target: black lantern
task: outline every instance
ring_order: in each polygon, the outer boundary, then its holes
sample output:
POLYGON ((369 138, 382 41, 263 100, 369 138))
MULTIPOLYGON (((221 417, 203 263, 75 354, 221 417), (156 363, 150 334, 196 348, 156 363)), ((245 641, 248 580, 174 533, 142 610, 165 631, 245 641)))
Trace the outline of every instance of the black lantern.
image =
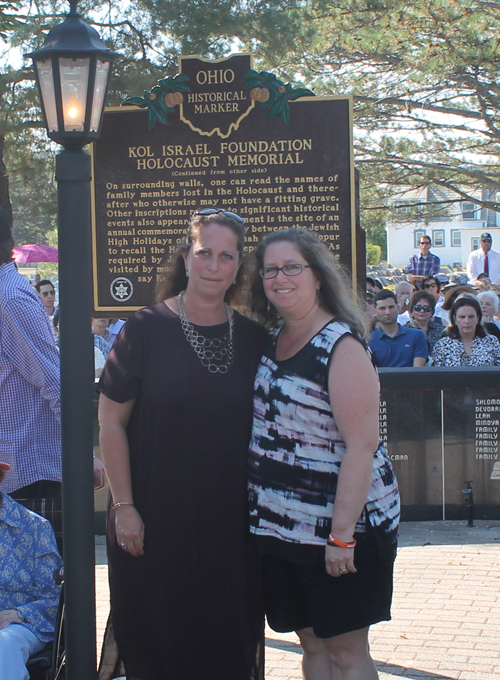
POLYGON ((53 28, 47 36, 42 47, 28 55, 33 59, 48 135, 53 140, 68 148, 80 148, 99 137, 112 62, 117 55, 106 46, 95 29, 83 21, 76 10, 77 0, 70 0, 71 10, 63 23, 53 28))

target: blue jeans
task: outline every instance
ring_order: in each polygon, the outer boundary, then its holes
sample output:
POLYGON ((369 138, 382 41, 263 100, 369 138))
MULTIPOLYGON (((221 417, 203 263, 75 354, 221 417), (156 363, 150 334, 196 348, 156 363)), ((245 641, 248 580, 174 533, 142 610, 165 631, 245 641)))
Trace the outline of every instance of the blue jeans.
POLYGON ((25 626, 21 624, 11 624, 0 630, 0 678, 7 680, 29 680, 29 674, 26 668, 26 664, 30 656, 44 648, 46 643, 41 641, 25 626))

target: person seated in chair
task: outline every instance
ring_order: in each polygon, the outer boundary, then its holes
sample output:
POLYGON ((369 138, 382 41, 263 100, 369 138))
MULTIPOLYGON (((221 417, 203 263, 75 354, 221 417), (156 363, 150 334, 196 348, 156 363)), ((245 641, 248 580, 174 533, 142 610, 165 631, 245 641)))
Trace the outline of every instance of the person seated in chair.
MULTIPOLYGON (((57 549, 54 533, 49 521, 23 507, 6 494, 0 492, 0 679, 5 680, 28 680, 29 676, 26 664, 30 656, 40 651, 53 639, 61 586, 55 584, 54 573, 63 564, 57 549)), ((0 461, 0 484, 11 466, 0 461)))

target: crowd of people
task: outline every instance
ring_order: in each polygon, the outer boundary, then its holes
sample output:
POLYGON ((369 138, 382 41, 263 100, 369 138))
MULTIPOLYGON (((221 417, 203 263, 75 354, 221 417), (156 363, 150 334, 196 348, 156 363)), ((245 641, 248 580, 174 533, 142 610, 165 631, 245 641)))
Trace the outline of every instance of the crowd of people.
MULTIPOLYGON (((365 310, 329 250, 307 230, 284 229, 264 237, 250 263, 243 256, 245 223, 237 214, 214 207, 194 212, 183 243, 158 286, 156 303, 132 315, 128 321, 92 318, 94 345, 100 356, 100 444, 110 489, 107 536, 111 609, 102 657, 101 680, 124 675, 131 680, 156 680, 164 676, 186 680, 263 680, 264 616, 276 632, 296 631, 302 644, 304 680, 377 679, 377 672, 369 653, 368 633, 370 625, 389 619, 399 516, 399 495, 390 460, 378 434, 379 390, 375 366, 500 365, 498 294, 485 275, 476 286, 441 286, 428 239, 409 266, 408 278, 391 291, 368 277, 365 310)), ((45 560, 59 564, 53 537, 25 500, 61 497, 58 352, 52 328, 59 325, 53 285, 49 280, 39 281, 35 290, 17 274, 13 261, 10 221, 0 212, 0 395, 13 406, 0 412, 0 470, 0 534, 5 541, 15 529, 10 513, 22 518, 19 537, 28 525, 47 535, 45 560)), ((13 630, 36 649, 50 639, 57 589, 44 576, 50 604, 44 609, 50 621, 38 629, 34 613, 39 591, 0 595, 0 667, 13 638, 2 633, 13 630)), ((11 680, 27 680, 26 660, 29 649, 18 656, 16 675, 9 671, 11 680)), ((8 553, 0 549, 0 577, 10 569, 8 553)))
POLYGON ((400 281, 393 291, 386 289, 376 280, 368 277, 366 291, 366 326, 370 334, 368 342, 378 367, 469 366, 500 366, 500 334, 499 299, 500 291, 497 267, 500 255, 491 249, 492 235, 486 232, 481 235, 481 247, 470 255, 467 272, 472 277, 468 285, 452 282, 443 282, 439 276, 439 259, 430 252, 431 240, 425 236, 420 240, 421 253, 412 257, 407 268, 407 281, 400 281))

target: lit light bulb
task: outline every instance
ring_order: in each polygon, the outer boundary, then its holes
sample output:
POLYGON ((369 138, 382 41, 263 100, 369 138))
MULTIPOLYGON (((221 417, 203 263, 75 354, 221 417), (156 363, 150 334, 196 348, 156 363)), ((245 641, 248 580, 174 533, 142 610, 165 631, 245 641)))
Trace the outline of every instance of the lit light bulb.
POLYGON ((77 121, 80 116, 80 108, 78 99, 73 93, 69 98, 66 104, 66 114, 68 119, 72 121, 77 121))

